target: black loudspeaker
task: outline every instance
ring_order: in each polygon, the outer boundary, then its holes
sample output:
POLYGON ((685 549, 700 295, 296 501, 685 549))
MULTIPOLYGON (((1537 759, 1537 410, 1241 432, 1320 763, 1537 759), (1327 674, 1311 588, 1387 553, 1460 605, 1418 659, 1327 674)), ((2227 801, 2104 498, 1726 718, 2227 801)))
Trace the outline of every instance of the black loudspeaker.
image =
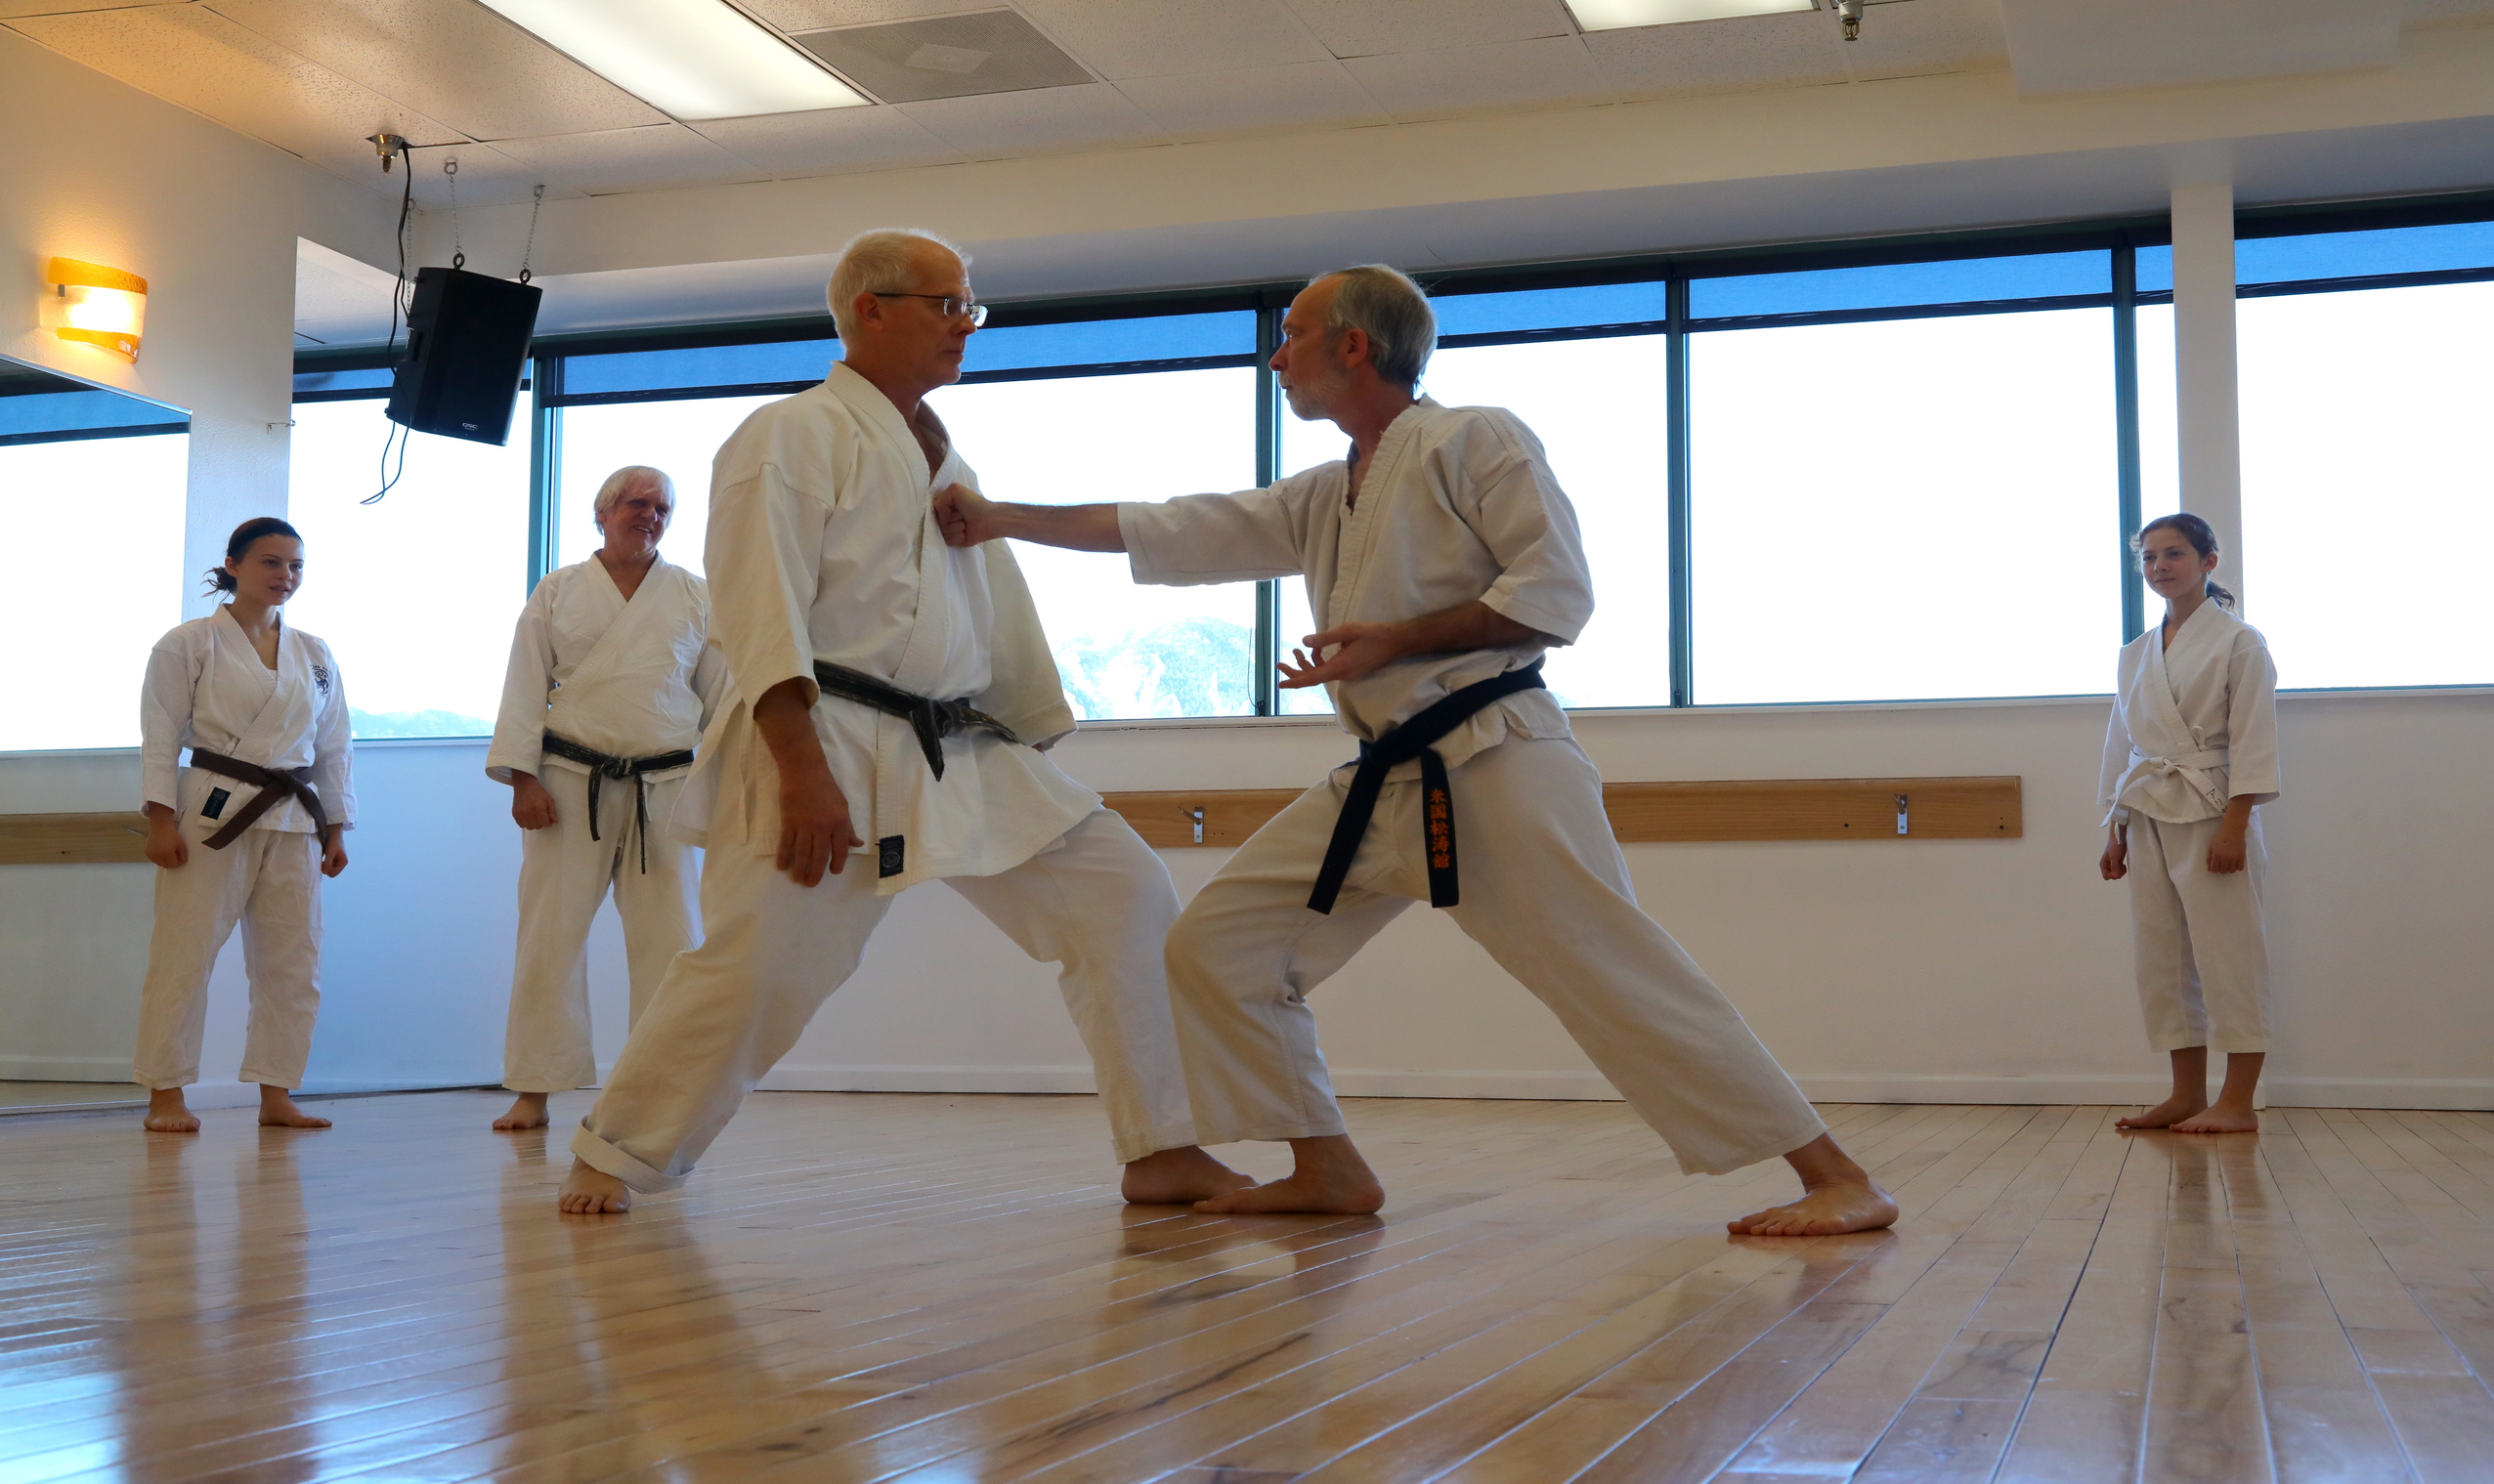
POLYGON ((426 267, 419 270, 409 315, 407 358, 396 368, 387 416, 411 430, 495 445, 505 445, 541 295, 540 288, 452 268, 426 267))

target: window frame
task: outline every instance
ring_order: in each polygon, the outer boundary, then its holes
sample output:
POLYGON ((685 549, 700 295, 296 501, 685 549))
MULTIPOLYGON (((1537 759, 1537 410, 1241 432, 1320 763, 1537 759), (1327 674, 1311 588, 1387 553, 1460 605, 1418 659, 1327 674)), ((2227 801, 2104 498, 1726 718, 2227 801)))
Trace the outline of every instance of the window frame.
MULTIPOLYGON (((2172 243, 2170 216, 2158 213, 2008 227, 1423 271, 1414 275, 1435 297, 1634 283, 1661 283, 1667 308, 1659 320, 1445 335, 1442 348, 1657 334, 1665 336, 1666 517, 1670 633, 1668 696, 1648 706, 1586 708, 1616 714, 1697 708, 1691 518, 1690 336, 1721 329, 1933 318, 2068 308, 2111 309, 2117 476, 2110 499, 2123 642, 2144 632, 2146 615, 2127 545, 2142 512, 2136 308, 2172 302, 2171 291, 2137 287, 2137 252, 2172 243), (1749 316, 1692 317, 1691 284, 1702 278, 2096 250, 2111 256, 2108 293, 1749 316)), ((548 335, 533 343, 527 426, 532 445, 530 584, 551 569, 562 409, 569 406, 796 393, 816 381, 777 381, 580 394, 563 392, 565 363, 571 356, 725 347, 837 338, 829 315, 548 335)), ((1302 284, 1292 279, 1205 288, 1031 299, 997 303, 987 323, 1002 328, 1245 310, 1257 316, 1253 354, 972 372, 962 379, 973 383, 1255 365, 1255 454, 1260 483, 1280 477, 1283 403, 1268 364, 1284 311, 1302 284)), ((2335 202, 2237 209, 2236 239, 2494 221, 2494 190, 2376 202, 2335 202)), ((1280 717, 1273 666, 1281 648, 1279 583, 1257 583, 1252 718, 1193 718, 1208 725, 1280 717)), ((2240 285, 2238 298, 2494 280, 2494 267, 2240 285)), ((297 373, 384 368, 393 362, 389 350, 298 352, 297 373)), ((308 391, 294 400, 310 402, 386 397, 386 388, 308 391)), ((1914 698, 1876 705, 1958 704, 1995 698, 1914 698)), ((1176 724, 1188 718, 1128 718, 1115 725, 1176 724)), ((1833 699, 1785 705, 1853 705, 1833 699)), ((2424 687, 2472 693, 2494 687, 2424 687)))

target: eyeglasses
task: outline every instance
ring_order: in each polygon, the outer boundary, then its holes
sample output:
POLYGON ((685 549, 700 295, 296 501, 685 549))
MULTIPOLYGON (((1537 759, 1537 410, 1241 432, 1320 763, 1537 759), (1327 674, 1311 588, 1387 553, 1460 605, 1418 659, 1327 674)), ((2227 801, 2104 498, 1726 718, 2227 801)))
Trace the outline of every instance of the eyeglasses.
POLYGON ((988 315, 989 306, 975 301, 952 296, 918 293, 874 291, 875 297, 901 297, 924 299, 936 304, 944 318, 968 318, 973 328, 983 324, 988 315))

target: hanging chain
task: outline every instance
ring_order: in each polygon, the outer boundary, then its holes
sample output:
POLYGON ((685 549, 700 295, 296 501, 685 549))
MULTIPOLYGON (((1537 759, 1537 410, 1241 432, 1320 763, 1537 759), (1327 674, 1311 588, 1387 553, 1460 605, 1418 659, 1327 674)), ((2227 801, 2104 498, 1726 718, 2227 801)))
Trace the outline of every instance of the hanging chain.
POLYGON ((460 224, 456 199, 456 176, 458 172, 458 160, 453 156, 446 156, 443 168, 449 183, 450 210, 452 217, 454 243, 453 270, 463 270, 465 261, 460 233, 460 224))
POLYGON ((531 281, 530 262, 533 252, 534 240, 545 188, 542 183, 536 185, 533 194, 532 216, 517 281, 524 285, 531 281))

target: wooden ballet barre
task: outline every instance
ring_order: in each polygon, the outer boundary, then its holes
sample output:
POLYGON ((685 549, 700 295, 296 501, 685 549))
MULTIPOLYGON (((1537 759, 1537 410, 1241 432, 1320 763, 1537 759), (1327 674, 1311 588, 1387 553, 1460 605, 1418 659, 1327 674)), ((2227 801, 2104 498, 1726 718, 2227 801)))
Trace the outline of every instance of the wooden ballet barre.
POLYGON ((0 815, 0 865, 146 863, 147 817, 135 811, 118 812, 0 815))
MULTIPOLYGON (((2009 839, 2023 836, 2022 781, 2017 775, 1814 780, 1760 780, 1612 784, 1605 785, 1605 803, 1614 834, 1621 842, 1693 842, 1788 840, 2009 839)), ((1103 799, 1155 847, 1236 846, 1300 794, 1300 789, 1115 792, 1103 799)))

